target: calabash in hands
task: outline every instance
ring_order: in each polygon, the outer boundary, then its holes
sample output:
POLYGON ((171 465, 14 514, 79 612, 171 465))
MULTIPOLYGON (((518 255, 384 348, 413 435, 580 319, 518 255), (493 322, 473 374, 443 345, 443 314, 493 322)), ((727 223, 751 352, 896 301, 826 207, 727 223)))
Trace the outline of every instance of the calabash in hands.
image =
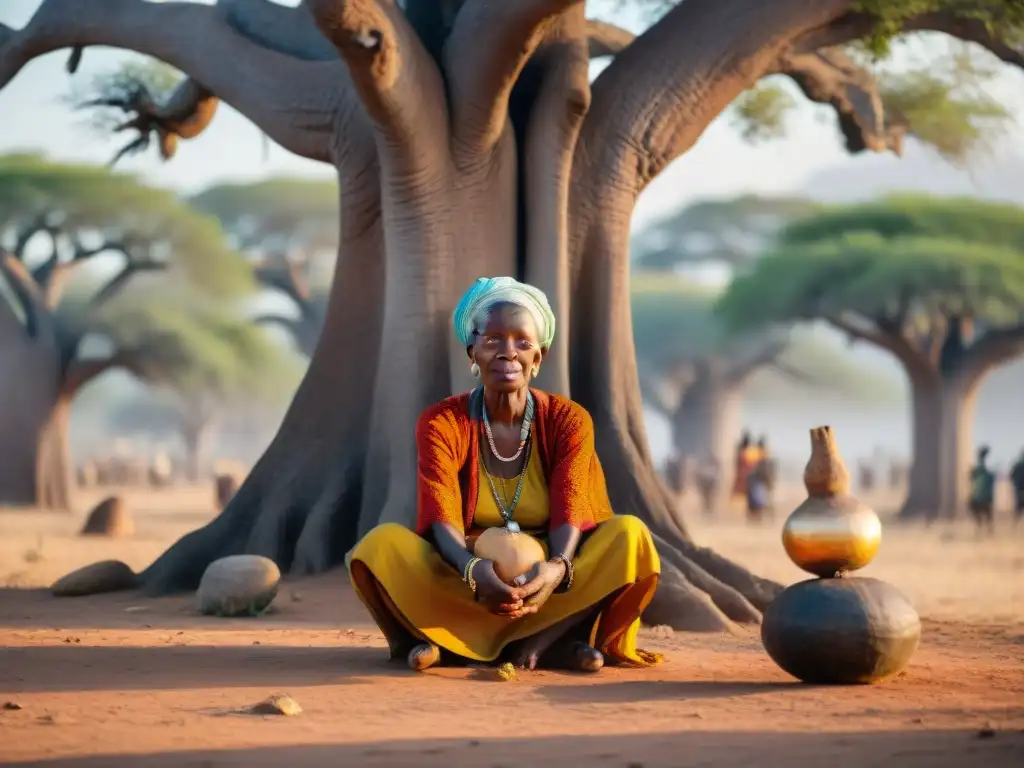
POLYGON ((522 532, 514 532, 502 527, 485 529, 476 540, 473 547, 473 554, 477 557, 493 561, 496 574, 506 584, 512 585, 517 577, 526 573, 537 563, 545 559, 545 552, 542 545, 534 538, 522 532))
POLYGON ((920 642, 921 624, 917 613, 901 592, 887 583, 871 578, 830 578, 808 580, 793 585, 782 591, 765 610, 761 630, 762 641, 769 656, 786 672, 807 683, 832 684, 861 684, 879 681, 898 673, 906 667, 920 642))

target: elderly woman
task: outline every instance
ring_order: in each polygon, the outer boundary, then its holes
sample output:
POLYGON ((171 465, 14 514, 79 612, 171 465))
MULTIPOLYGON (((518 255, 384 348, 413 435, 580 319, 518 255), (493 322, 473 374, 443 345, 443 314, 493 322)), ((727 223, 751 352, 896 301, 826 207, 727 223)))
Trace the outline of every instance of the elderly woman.
POLYGON ((481 383, 474 391, 450 397, 424 411, 415 430, 418 454, 418 503, 416 532, 396 524, 384 524, 369 532, 351 553, 350 576, 358 594, 389 641, 392 658, 406 658, 411 669, 424 670, 442 661, 509 661, 528 670, 541 665, 596 672, 607 662, 645 666, 659 662, 660 656, 636 648, 639 618, 654 594, 661 566, 647 528, 635 517, 612 514, 603 473, 595 451, 593 424, 587 411, 569 399, 530 388, 554 337, 554 317, 544 293, 508 277, 478 279, 459 303, 454 319, 456 333, 467 351, 470 370, 481 383), (501 525, 537 537, 548 556, 512 584, 502 582, 491 561, 474 557, 473 542, 483 529, 501 525))

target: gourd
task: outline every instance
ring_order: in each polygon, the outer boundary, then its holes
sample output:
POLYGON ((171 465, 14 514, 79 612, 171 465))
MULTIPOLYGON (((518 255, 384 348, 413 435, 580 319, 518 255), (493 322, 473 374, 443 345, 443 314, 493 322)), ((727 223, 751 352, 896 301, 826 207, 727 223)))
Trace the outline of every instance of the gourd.
POLYGON ((530 535, 520 532, 514 532, 503 527, 487 528, 476 540, 472 551, 476 557, 493 561, 496 574, 506 584, 512 585, 517 577, 526 573, 537 563, 545 559, 545 552, 541 544, 530 535))

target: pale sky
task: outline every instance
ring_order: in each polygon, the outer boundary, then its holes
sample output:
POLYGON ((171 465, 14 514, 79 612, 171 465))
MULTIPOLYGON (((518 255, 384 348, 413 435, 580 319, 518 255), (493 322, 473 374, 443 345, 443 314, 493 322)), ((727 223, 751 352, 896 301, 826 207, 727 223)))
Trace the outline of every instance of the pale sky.
MULTIPOLYGON (((747 192, 780 193, 800 191, 808 179, 822 171, 864 161, 844 154, 834 128, 813 118, 814 112, 808 107, 791 120, 788 138, 755 147, 740 141, 723 118, 709 128, 696 147, 662 174, 640 199, 635 224, 699 197, 736 195, 747 192)), ((0 153, 21 150, 41 150, 58 159, 103 163, 107 161, 121 144, 98 135, 81 114, 75 115, 58 99, 68 93, 73 81, 85 81, 129 55, 106 49, 88 49, 78 74, 72 79, 63 69, 68 53, 60 52, 32 61, 0 94, 0 153)), ((150 181, 190 192, 217 181, 254 179, 278 173, 331 177, 328 166, 297 158, 274 144, 265 160, 262 137, 253 125, 223 104, 211 127, 198 139, 180 144, 175 159, 162 164, 154 147, 144 155, 122 161, 121 168, 144 174, 150 181)), ((26 23, 39 0, 1 0, 0 21, 16 28, 26 23)), ((1024 77, 1008 72, 992 88, 1017 100, 1017 114, 1024 119, 1024 109, 1018 94, 1023 93, 1024 77)), ((996 149, 994 162, 1024 156, 1024 131, 1017 131, 996 149)), ((896 183, 907 188, 922 188, 919 162, 914 173, 896 174, 896 183)), ((619 15, 614 20, 637 30, 638 18, 619 15)), ((609 8, 608 3, 591 2, 592 14, 609 8)), ((928 166, 942 163, 921 158, 928 166)))

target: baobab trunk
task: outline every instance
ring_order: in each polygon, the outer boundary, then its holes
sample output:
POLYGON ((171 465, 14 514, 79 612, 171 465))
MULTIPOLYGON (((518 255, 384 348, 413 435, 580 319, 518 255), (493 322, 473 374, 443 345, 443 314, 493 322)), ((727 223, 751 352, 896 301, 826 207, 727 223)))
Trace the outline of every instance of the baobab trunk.
POLYGON ((969 495, 969 474, 972 458, 974 409, 979 382, 965 383, 954 377, 944 377, 937 373, 929 376, 919 375, 911 378, 912 446, 913 461, 910 469, 908 495, 900 513, 902 518, 934 520, 944 517, 951 518, 965 508, 969 495))
POLYGON ((28 336, 24 326, 0 295, 0 505, 32 506, 65 511, 70 509, 70 490, 71 484, 67 440, 68 401, 61 396, 59 359, 56 352, 28 336))
POLYGON ((730 495, 735 467, 735 442, 740 431, 742 408, 742 383, 734 383, 725 374, 707 367, 699 370, 694 381, 684 394, 676 412, 671 419, 674 446, 680 455, 692 456, 699 460, 715 459, 719 470, 719 482, 714 504, 721 505, 730 495))

